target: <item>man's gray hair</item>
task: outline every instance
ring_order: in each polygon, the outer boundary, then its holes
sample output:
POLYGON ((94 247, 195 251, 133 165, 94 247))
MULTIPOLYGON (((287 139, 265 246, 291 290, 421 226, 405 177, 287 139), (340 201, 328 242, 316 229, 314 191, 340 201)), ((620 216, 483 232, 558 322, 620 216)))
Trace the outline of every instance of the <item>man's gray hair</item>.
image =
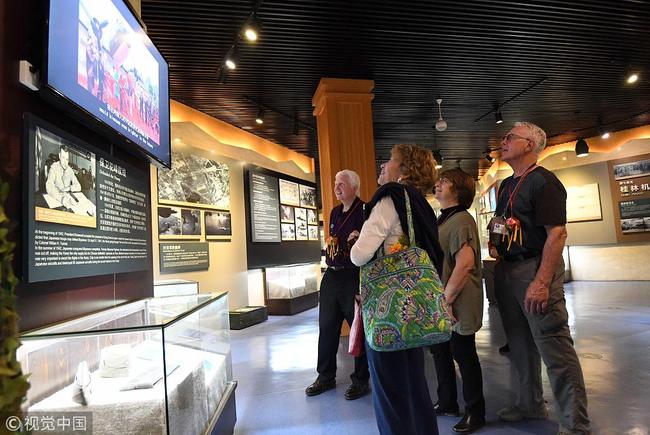
POLYGON ((355 195, 358 197, 360 193, 359 191, 360 187, 360 178, 358 174, 354 171, 348 169, 344 169, 336 173, 335 177, 347 177, 349 183, 354 187, 355 191, 355 195))
POLYGON ((523 127, 528 129, 530 135, 529 139, 533 141, 536 146, 535 151, 537 154, 541 153, 544 149, 546 145, 546 134, 544 130, 540 127, 530 122, 517 122, 513 125, 516 127, 523 127))

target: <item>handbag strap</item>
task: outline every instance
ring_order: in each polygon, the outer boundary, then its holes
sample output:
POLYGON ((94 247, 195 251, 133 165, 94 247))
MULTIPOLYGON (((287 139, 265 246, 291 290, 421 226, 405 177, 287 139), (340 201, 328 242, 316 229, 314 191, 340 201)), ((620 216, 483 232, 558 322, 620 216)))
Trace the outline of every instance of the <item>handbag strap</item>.
POLYGON ((413 222, 412 214, 409 196, 405 188, 404 192, 405 194, 406 209, 407 217, 408 232, 409 246, 417 246, 415 236, 413 222))

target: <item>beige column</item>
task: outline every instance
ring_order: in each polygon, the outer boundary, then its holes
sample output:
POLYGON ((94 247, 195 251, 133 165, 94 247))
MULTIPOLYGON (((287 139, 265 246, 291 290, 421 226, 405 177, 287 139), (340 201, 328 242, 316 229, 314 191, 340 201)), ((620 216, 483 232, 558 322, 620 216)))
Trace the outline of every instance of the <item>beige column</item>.
POLYGON ((329 216, 331 209, 337 204, 333 193, 334 179, 337 172, 343 169, 351 169, 359 174, 361 181, 360 197, 365 201, 369 200, 376 189, 377 182, 371 103, 373 96, 374 80, 365 80, 322 78, 312 100, 314 108, 313 114, 317 117, 321 189, 324 225, 327 237, 329 228, 329 216))

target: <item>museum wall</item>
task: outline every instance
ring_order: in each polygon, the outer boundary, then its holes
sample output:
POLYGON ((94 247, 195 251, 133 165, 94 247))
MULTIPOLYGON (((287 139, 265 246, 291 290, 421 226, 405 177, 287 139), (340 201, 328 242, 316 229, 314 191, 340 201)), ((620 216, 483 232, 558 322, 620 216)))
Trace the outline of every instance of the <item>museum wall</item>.
MULTIPOLYGON (((161 273, 159 243, 171 242, 167 238, 160 239, 158 233, 158 219, 156 211, 158 207, 157 170, 153 166, 151 171, 152 201, 153 258, 154 278, 156 282, 174 279, 191 280, 199 282, 199 292, 228 291, 230 307, 235 308, 248 305, 263 305, 264 297, 263 274, 258 270, 249 271, 247 266, 244 179, 244 167, 248 164, 264 168, 300 179, 313 182, 315 177, 314 172, 306 172, 295 162, 302 163, 304 168, 313 168, 312 161, 303 155, 293 156, 293 152, 268 142, 275 148, 271 154, 265 143, 259 144, 260 138, 191 109, 176 102, 172 102, 172 119, 181 120, 172 123, 172 153, 180 153, 227 164, 230 176, 230 208, 232 227, 232 235, 218 240, 206 240, 204 226, 201 236, 190 241, 208 243, 210 262, 207 270, 178 273, 161 273), (231 140, 230 145, 222 142, 215 137, 225 140, 231 140), (270 156, 284 160, 275 161, 270 156)), ((201 209, 203 214, 211 211, 207 208, 193 207, 189 204, 182 207, 201 209)), ((189 241, 180 238, 179 243, 189 241)))
MULTIPOLYGON (((43 25, 42 2, 35 0, 0 2, 0 27, 2 28, 0 46, 0 147, 2 154, 0 161, 0 174, 10 187, 9 196, 5 205, 9 217, 15 225, 10 237, 16 244, 14 268, 19 278, 23 278, 23 258, 26 247, 22 239, 25 219, 23 208, 23 187, 26 182, 23 168, 24 148, 23 137, 24 133, 23 113, 30 112, 103 151, 109 153, 146 172, 149 164, 124 152, 86 126, 74 121, 62 111, 45 102, 38 94, 23 87, 17 82, 18 60, 27 59, 34 65, 40 65, 43 52, 43 25)), ((79 316, 152 294, 153 274, 151 269, 145 271, 49 281, 29 284, 22 280, 17 289, 17 303, 21 330, 27 330, 68 318, 79 316)))

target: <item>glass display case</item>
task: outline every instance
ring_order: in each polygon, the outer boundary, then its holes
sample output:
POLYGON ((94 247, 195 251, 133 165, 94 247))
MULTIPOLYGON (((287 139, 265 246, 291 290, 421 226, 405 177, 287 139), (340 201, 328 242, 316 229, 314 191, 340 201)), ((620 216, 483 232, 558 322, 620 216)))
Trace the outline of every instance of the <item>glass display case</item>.
POLYGON ((232 377, 227 293, 221 293, 144 299, 69 321, 25 333, 21 337, 23 344, 18 351, 18 358, 31 383, 26 406, 27 412, 78 412, 91 413, 92 434, 188 434, 231 433, 235 423, 234 392, 236 384, 232 377))
POLYGON ((316 306, 318 302, 318 276, 320 272, 320 264, 316 263, 309 263, 265 268, 265 296, 269 314, 294 314, 312 307, 316 306))

